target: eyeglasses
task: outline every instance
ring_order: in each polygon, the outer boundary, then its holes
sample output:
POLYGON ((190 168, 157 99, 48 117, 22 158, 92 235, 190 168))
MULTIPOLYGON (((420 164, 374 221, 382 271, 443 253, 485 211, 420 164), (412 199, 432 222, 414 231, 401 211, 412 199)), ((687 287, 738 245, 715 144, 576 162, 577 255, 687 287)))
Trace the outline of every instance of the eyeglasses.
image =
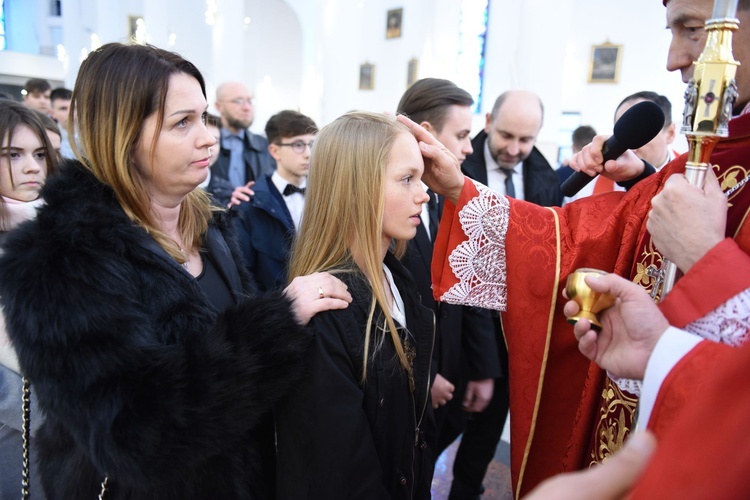
POLYGON ((255 99, 251 98, 236 98, 228 101, 238 106, 242 106, 244 104, 253 105, 255 99))
POLYGON ((303 154, 308 146, 312 149, 314 141, 310 141, 308 144, 300 140, 299 141, 295 141, 291 143, 280 143, 279 146, 287 146, 291 147, 294 152, 299 154, 303 154))

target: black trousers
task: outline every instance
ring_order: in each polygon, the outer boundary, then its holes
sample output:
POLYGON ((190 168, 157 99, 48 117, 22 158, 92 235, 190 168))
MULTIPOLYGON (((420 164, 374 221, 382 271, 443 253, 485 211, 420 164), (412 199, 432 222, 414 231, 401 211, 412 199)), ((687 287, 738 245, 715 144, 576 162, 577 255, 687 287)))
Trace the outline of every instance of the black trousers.
MULTIPOLYGON (((483 412, 471 414, 467 420, 453 466, 453 480, 450 493, 449 500, 470 500, 478 499, 484 490, 482 485, 487 469, 495 454, 497 446, 501 438, 509 407, 509 393, 508 376, 495 379, 493 396, 487 407, 483 412)), ((502 336, 499 340, 501 364, 507 374, 507 351, 502 336)))

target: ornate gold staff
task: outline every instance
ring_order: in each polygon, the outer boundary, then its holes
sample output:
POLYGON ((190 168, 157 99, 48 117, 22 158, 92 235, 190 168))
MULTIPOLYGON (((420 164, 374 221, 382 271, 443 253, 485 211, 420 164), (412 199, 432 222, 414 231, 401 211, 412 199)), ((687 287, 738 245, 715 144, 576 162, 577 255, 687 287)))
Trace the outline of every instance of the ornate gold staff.
MULTIPOLYGON (((720 138, 728 136, 728 123, 731 118, 735 99, 738 95, 735 79, 736 70, 739 62, 734 59, 732 51, 732 33, 739 28, 739 21, 736 17, 738 0, 715 0, 712 18, 706 21, 705 28, 708 33, 705 47, 695 64, 694 73, 685 92, 685 105, 681 131, 686 135, 689 145, 685 176, 691 184, 702 188, 710 165, 709 159, 714 148, 720 138)), ((673 287, 679 272, 676 265, 665 258, 652 291, 652 298, 659 294, 660 282, 662 299, 673 287)))

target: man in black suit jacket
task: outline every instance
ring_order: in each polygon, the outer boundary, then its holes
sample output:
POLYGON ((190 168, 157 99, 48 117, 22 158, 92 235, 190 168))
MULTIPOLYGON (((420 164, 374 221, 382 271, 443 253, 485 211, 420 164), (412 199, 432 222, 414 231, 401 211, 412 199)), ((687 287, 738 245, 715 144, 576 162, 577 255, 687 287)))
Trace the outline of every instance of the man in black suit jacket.
POLYGON ((559 206, 562 200, 556 173, 535 145, 543 120, 543 106, 537 95, 527 91, 509 91, 502 94, 496 101, 492 111, 487 114, 485 130, 479 133, 472 141, 473 153, 467 157, 462 166, 462 171, 468 176, 501 193, 544 206, 559 206), (514 192, 508 193, 506 186, 509 174, 514 186, 514 192))
MULTIPOLYGON (((560 206, 562 199, 558 177, 556 173, 535 145, 543 120, 543 107, 540 98, 529 91, 508 91, 498 97, 491 112, 487 114, 485 130, 479 133, 472 141, 473 153, 466 158, 461 167, 464 174, 501 193, 544 206, 560 206)), ((482 481, 500 440, 509 408, 507 368, 507 352, 499 318, 493 322, 498 340, 498 356, 501 362, 502 376, 495 381, 495 388, 492 399, 484 411, 473 415, 467 424, 454 462, 454 478, 450 495, 450 500, 478 499, 483 492, 482 481)))
MULTIPOLYGON (((491 399, 494 381, 500 374, 499 360, 494 354, 497 350, 493 321, 489 311, 437 302, 433 298, 431 286, 431 263, 442 203, 434 193, 429 190, 430 200, 423 211, 422 222, 418 227, 416 237, 410 241, 403 263, 414 276, 423 305, 431 308, 436 314, 436 341, 433 359, 433 381, 431 391, 438 430, 437 453, 451 444, 462 431, 469 412, 481 412, 491 399)), ((439 140, 461 161, 471 152, 470 133, 472 118, 471 106, 473 102, 471 95, 448 80, 429 78, 416 81, 402 96, 397 111, 410 117, 422 125, 439 140)))
POLYGON ((211 179, 206 189, 220 205, 227 206, 234 195, 243 201, 249 201, 249 196, 253 194, 251 187, 255 180, 273 173, 277 165, 268 150, 268 141, 262 136, 250 132, 249 128, 254 118, 254 108, 253 97, 241 82, 225 82, 218 87, 215 106, 221 115, 221 144, 214 147, 220 147, 219 157, 211 169, 211 179))

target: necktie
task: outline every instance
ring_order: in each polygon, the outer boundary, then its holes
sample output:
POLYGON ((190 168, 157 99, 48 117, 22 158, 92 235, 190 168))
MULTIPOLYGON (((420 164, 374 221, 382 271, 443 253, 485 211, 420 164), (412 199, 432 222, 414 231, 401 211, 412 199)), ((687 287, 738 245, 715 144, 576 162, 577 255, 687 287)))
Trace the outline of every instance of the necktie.
POLYGON ((512 176, 515 172, 511 169, 503 169, 503 173, 506 175, 505 184, 506 195, 511 198, 515 198, 515 190, 512 176))
POLYGON ((430 189, 427 192, 430 198, 428 205, 428 216, 430 224, 429 232, 430 234, 430 240, 434 242, 437 231, 439 218, 438 215, 438 203, 436 195, 430 189))
POLYGON ((304 196, 306 188, 300 188, 292 184, 287 184, 283 192, 283 196, 288 196, 295 193, 299 193, 303 195, 304 196))

